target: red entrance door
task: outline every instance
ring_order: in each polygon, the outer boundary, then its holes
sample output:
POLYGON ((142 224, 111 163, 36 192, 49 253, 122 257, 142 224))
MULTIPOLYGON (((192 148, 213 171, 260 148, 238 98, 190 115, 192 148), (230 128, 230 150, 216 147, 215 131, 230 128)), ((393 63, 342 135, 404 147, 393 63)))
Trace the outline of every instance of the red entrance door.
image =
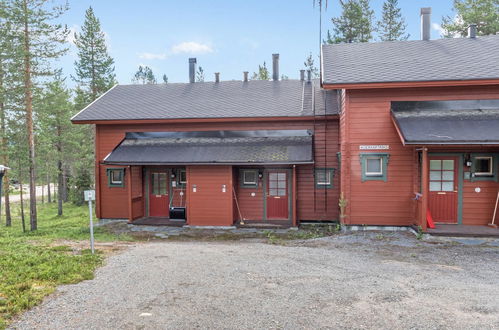
POLYGON ((153 217, 169 217, 169 207, 168 184, 168 176, 167 172, 163 171, 151 171, 150 176, 150 183, 149 206, 149 215, 153 217))
POLYGON ((457 223, 458 193, 458 185, 457 181, 458 177, 458 157, 430 157, 429 182, 429 209, 435 222, 448 223, 457 223))
POLYGON ((266 210, 268 220, 285 220, 289 219, 289 205, 288 172, 284 171, 269 171, 267 178, 267 196, 266 204, 267 212, 266 210))

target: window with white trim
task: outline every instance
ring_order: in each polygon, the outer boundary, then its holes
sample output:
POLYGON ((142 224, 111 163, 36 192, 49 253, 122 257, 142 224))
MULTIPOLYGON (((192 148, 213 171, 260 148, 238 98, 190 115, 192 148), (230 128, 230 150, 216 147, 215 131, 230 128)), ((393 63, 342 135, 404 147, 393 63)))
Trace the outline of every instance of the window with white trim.
POLYGON ((361 172, 362 170, 361 177, 362 182, 367 181, 387 181, 387 172, 389 156, 391 156, 387 153, 360 153, 361 172))
POLYGON ((315 171, 315 184, 317 188, 332 188, 333 184, 334 170, 334 168, 316 168, 315 171))
POLYGON ((108 179, 108 187, 124 187, 124 175, 125 169, 123 168, 107 168, 106 172, 108 179))
POLYGON ((475 173, 474 171, 475 176, 486 177, 492 177, 493 175, 493 168, 494 164, 492 156, 478 156, 474 158, 474 167, 475 173))
POLYGON ((259 173, 257 169, 241 169, 240 172, 240 186, 244 188, 253 188, 258 186, 259 173))

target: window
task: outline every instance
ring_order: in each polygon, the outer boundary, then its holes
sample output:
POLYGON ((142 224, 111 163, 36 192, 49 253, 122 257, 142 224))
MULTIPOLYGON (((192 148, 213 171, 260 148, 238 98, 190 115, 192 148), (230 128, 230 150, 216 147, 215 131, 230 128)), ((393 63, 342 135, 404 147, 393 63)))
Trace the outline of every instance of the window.
POLYGON ((111 187, 124 187, 124 175, 125 169, 123 168, 109 168, 105 171, 107 172, 108 180, 108 186, 111 187))
POLYGON ((367 181, 387 181, 387 167, 389 158, 389 154, 385 153, 361 153, 360 156, 361 168, 362 172, 361 174, 362 182, 367 181))
POLYGON ((316 168, 315 171, 315 183, 317 188, 332 188, 332 183, 334 175, 334 169, 332 168, 316 168))
POLYGON ((271 196, 287 196, 287 173, 285 172, 270 172, 268 178, 268 195, 271 196))
POLYGON ((180 169, 178 173, 178 181, 179 185, 181 185, 185 186, 186 182, 187 184, 186 170, 184 169, 180 169))
POLYGON ((244 188, 254 188, 258 186, 258 180, 259 174, 258 170, 254 169, 244 169, 240 171, 240 186, 244 188))
POLYGON ((383 172, 382 165, 383 160, 382 157, 366 157, 366 166, 365 175, 368 176, 383 176, 383 172))
POLYGON ((488 181, 490 180, 498 182, 498 174, 499 154, 471 154, 471 160, 472 164, 471 169, 471 181, 488 181))
POLYGON ((474 164, 475 176, 493 176, 493 157, 489 156, 483 157, 484 156, 480 157, 475 157, 474 160, 474 164))
POLYGON ((430 159, 429 186, 429 191, 445 192, 449 192, 454 191, 455 175, 455 161, 451 159, 446 159, 442 160, 438 159, 430 159))

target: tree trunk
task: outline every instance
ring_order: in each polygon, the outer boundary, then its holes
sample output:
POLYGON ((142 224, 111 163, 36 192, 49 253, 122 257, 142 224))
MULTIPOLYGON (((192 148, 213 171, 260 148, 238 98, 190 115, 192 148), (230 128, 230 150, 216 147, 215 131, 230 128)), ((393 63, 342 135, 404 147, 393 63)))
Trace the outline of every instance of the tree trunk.
POLYGON ((57 166, 58 170, 58 191, 57 195, 58 205, 58 216, 62 216, 63 214, 63 197, 61 192, 64 190, 64 177, 62 167, 62 161, 58 160, 57 166))
POLYGON ((68 202, 69 198, 69 191, 68 182, 69 178, 67 173, 67 169, 65 168, 64 167, 62 171, 63 175, 63 189, 61 195, 62 195, 62 199, 64 202, 68 202))
POLYGON ((42 203, 43 205, 45 201, 43 200, 45 200, 44 195, 44 189, 45 191, 44 186, 42 183, 41 188, 41 195, 42 203))
MULTIPOLYGON (((7 147, 6 130, 6 119, 4 102, 2 101, 0 104, 0 141, 0 147, 2 151, 2 161, 3 165, 8 166, 9 158, 7 153, 8 149, 7 147)), ((6 226, 11 226, 11 217, 9 195, 10 186, 9 184, 8 173, 5 173, 4 178, 4 184, 5 208, 6 226)), ((3 89, 3 80, 4 74, 3 70, 0 74, 0 88, 3 89)), ((0 69, 3 69, 1 62, 0 63, 0 69)))
POLYGON ((23 4, 24 24, 24 85, 26 113, 26 123, 28 138, 28 146, 29 152, 28 156, 29 166, 29 177, 30 199, 30 227, 31 231, 37 230, 36 189, 35 162, 35 148, 33 126, 32 92, 30 46, 29 40, 30 38, 30 33, 28 25, 28 17, 29 15, 27 5, 27 0, 24 0, 23 4))
POLYGON ((51 185, 50 180, 50 176, 47 172, 47 202, 50 204, 52 201, 51 194, 50 183, 51 185))

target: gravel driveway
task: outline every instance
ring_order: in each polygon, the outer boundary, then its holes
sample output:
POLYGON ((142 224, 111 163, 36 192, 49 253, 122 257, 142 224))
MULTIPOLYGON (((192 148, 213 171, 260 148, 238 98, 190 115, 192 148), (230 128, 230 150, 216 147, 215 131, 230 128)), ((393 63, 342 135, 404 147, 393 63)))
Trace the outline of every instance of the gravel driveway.
POLYGON ((118 255, 111 256, 104 267, 98 270, 95 279, 74 285, 60 287, 58 291, 39 306, 24 314, 12 327, 18 329, 190 329, 198 328, 257 329, 375 328, 484 329, 499 329, 499 249, 444 243, 421 243, 406 234, 352 234, 301 242, 281 246, 255 242, 164 242, 139 244, 118 255))

